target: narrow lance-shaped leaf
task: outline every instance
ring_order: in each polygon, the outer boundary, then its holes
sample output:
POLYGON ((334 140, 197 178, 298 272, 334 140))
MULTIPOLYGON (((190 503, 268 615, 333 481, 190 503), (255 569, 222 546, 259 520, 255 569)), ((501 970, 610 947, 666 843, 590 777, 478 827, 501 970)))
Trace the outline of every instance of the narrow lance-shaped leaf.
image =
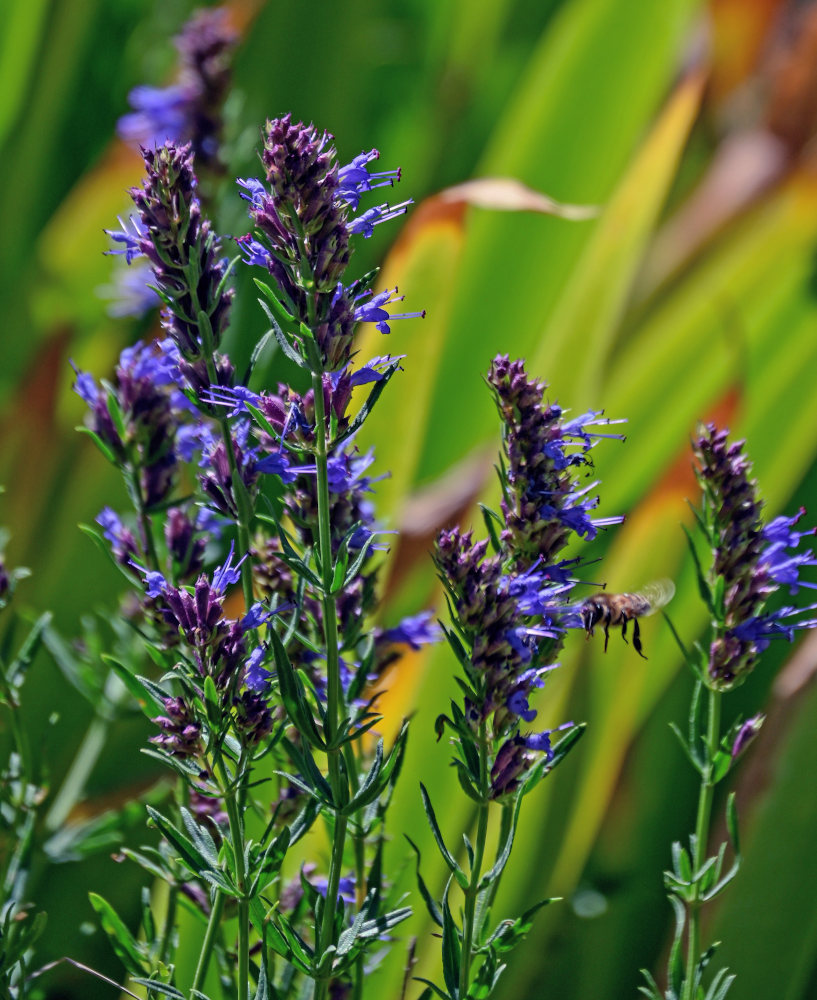
POLYGON ((421 794, 426 817, 435 840, 442 856, 461 888, 465 889, 469 883, 467 877, 446 846, 441 832, 427 791, 424 785, 420 783, 421 794))
POLYGON ((459 931, 452 916, 448 900, 452 877, 447 882, 442 901, 443 911, 442 949, 443 975, 446 987, 451 997, 455 999, 459 997, 459 985, 461 961, 470 962, 470 955, 462 955, 459 931))

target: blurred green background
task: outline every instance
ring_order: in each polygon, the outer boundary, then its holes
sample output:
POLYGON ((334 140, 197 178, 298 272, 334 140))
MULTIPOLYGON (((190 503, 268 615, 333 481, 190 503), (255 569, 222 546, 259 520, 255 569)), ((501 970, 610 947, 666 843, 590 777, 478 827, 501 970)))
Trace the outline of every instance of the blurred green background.
MULTIPOLYGON (((417 201, 398 237, 384 231, 359 248, 357 269, 384 263, 384 284, 399 284, 409 309, 427 308, 427 319, 396 324, 388 344, 367 333, 361 357, 389 351, 408 355, 361 443, 377 445, 379 468, 393 471, 380 490, 383 518, 404 534, 392 553, 386 617, 435 597, 428 550, 435 530, 458 519, 476 523, 475 500, 493 496, 498 424, 481 377, 496 352, 525 357, 562 405, 578 413, 592 406, 628 419, 627 443, 607 442, 596 452, 603 513, 629 515, 583 554, 603 561, 591 572, 617 591, 666 575, 678 581, 671 615, 685 639, 693 640, 703 623, 680 527, 695 493, 687 443, 698 419, 716 419, 746 439, 770 514, 817 506, 817 156, 817 4, 779 0, 369 0, 245 3, 228 6, 241 36, 231 100, 231 175, 253 174, 259 124, 286 111, 334 132, 343 160, 376 145, 385 167, 403 166, 402 196, 417 201), (482 206, 446 187, 488 177, 512 178, 563 202, 600 206, 596 219, 578 222, 509 207, 494 188, 482 206)), ((140 180, 140 157, 116 138, 115 125, 135 84, 168 84, 176 66, 172 38, 194 7, 183 0, 8 0, 0 6, 0 301, 1 519, 13 533, 6 560, 35 572, 19 591, 22 605, 53 610, 60 634, 74 639, 84 613, 115 611, 120 579, 76 525, 92 521, 105 502, 124 507, 122 487, 75 425, 83 419, 68 360, 103 376, 125 344, 154 332, 153 321, 111 320, 98 290, 113 279, 102 228, 128 209, 127 188, 140 180)), ((672 838, 686 838, 694 823, 695 781, 667 725, 683 719, 691 685, 660 616, 645 623, 646 663, 621 642, 573 642, 538 705, 544 725, 587 719, 588 734, 566 764, 528 800, 514 857, 503 882, 498 908, 514 915, 547 893, 566 897, 540 914, 526 945, 511 957, 499 996, 605 1000, 635 995, 641 965, 661 974, 671 917, 660 885, 672 838)), ((738 974, 732 998, 817 996, 817 692, 817 642, 771 648, 751 680, 727 700, 726 718, 764 708, 770 719, 736 775, 747 863, 705 932, 725 939, 720 958, 738 974)), ((438 892, 444 877, 424 827, 416 780, 424 777, 451 843, 464 820, 445 745, 435 745, 432 726, 453 668, 445 649, 401 661, 387 699, 388 722, 415 711, 408 763, 391 821, 390 859, 408 890, 414 882, 403 831, 423 847, 425 879, 438 892)), ((99 889, 126 915, 136 915, 140 871, 110 859, 109 850, 57 864, 38 854, 28 895, 50 915, 39 961, 69 955, 116 977, 119 969, 86 898, 99 889)), ((45 782, 57 789, 91 721, 91 708, 44 653, 25 686, 25 710, 45 782)), ((147 732, 135 715, 117 722, 68 823, 87 821, 143 793, 158 776, 139 751, 147 732)), ((241 363, 265 326, 245 281, 228 350, 241 363)), ((49 997, 110 996, 113 990, 64 965, 46 980, 49 997)), ((420 906, 407 933, 418 936, 418 976, 432 973, 438 945, 420 906)), ((399 947, 380 973, 377 995, 398 998, 405 956, 399 947)), ((222 233, 244 232, 243 208, 227 188, 216 220, 222 233)), ((132 845, 146 836, 139 808, 123 830, 132 845)), ((268 379, 282 374, 273 357, 268 379)))

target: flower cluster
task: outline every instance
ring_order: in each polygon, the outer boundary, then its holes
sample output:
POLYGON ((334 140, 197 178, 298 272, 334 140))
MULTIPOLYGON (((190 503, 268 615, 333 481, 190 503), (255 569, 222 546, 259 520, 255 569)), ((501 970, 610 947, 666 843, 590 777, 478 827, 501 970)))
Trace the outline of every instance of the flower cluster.
POLYGON ((178 82, 163 88, 141 86, 134 88, 127 97, 133 111, 119 119, 118 130, 122 138, 140 147, 156 147, 168 141, 191 144, 198 172, 222 169, 219 154, 223 124, 222 108, 231 78, 231 58, 237 37, 227 24, 227 12, 223 9, 199 10, 182 29, 175 42, 180 59, 178 82))
POLYGON ((783 586, 793 594, 801 586, 814 588, 814 584, 800 580, 799 571, 803 566, 817 565, 813 551, 801 547, 802 540, 815 532, 794 530, 804 510, 793 517, 778 517, 764 525, 756 481, 750 477, 751 466, 743 451, 743 441, 729 443, 728 432, 710 424, 701 429, 692 446, 698 463, 696 471, 703 493, 703 522, 713 553, 712 577, 714 601, 713 611, 718 627, 709 649, 708 668, 709 684, 724 690, 742 682, 752 670, 759 655, 774 637, 783 637, 791 641, 796 630, 813 627, 817 623, 802 616, 817 606, 801 609, 785 606, 772 611, 767 608, 768 600, 783 586))
POLYGON ((266 122, 262 159, 267 184, 255 178, 239 180, 256 233, 238 240, 247 263, 265 267, 275 281, 282 311, 296 330, 307 328, 316 341, 323 371, 339 371, 349 364, 354 326, 358 322, 377 322, 382 332, 388 332, 387 320, 424 315, 420 313, 390 314, 385 307, 397 301, 396 290, 374 294, 370 288, 356 281, 345 287, 342 281, 351 253, 350 237, 358 233, 369 237, 374 226, 406 211, 409 201, 396 206, 380 205, 355 218, 349 217, 365 191, 399 180, 399 170, 371 174, 366 166, 379 155, 376 150, 362 154, 346 167, 338 169, 337 154, 329 134, 286 116, 266 122))
POLYGON ((522 360, 511 362, 507 356, 498 356, 492 363, 486 380, 492 389, 502 422, 507 484, 502 503, 504 526, 502 539, 521 565, 526 568, 538 560, 547 565, 554 564, 556 556, 566 545, 573 533, 590 541, 596 536, 598 528, 620 523, 623 517, 593 518, 590 513, 598 504, 598 496, 588 496, 598 483, 592 482, 580 488, 575 474, 579 468, 592 466, 590 451, 601 437, 623 439, 621 435, 601 434, 588 428, 624 422, 605 418, 595 410, 570 420, 563 419, 563 410, 555 403, 545 404, 543 400, 545 386, 527 376, 522 360))
POLYGON ((487 541, 473 542, 472 532, 462 533, 457 528, 441 532, 437 541, 435 561, 450 597, 458 635, 470 653, 464 665, 471 692, 465 699, 464 718, 475 733, 490 720, 490 733, 494 740, 503 741, 492 763, 491 790, 494 798, 514 790, 534 758, 524 751, 543 751, 550 757, 550 731, 522 737, 517 733, 521 722, 531 722, 538 713, 529 706, 528 699, 533 690, 543 686, 545 674, 553 667, 541 661, 538 637, 556 638, 562 630, 557 617, 563 609, 557 602, 562 590, 559 586, 550 589, 543 575, 528 576, 520 589, 515 578, 503 572, 501 556, 487 556, 487 541), (535 632, 529 623, 537 611, 535 632))
MULTIPOLYGON (((123 355, 114 385, 101 387, 79 372, 75 388, 90 406, 90 430, 99 447, 123 474, 136 507, 136 523, 106 507, 97 521, 117 563, 139 587, 138 605, 126 610, 163 672, 155 679, 133 676, 156 728, 151 750, 186 783, 174 817, 153 815, 167 845, 178 844, 179 822, 203 853, 193 870, 202 877, 171 877, 197 906, 219 915, 212 894, 223 890, 236 901, 238 977, 247 986, 251 931, 250 908, 278 882, 286 849, 323 813, 334 837, 329 870, 307 891, 315 927, 304 928, 305 909, 275 909, 275 949, 290 963, 288 920, 300 921, 295 934, 308 941, 316 960, 299 975, 316 980, 315 997, 338 993, 362 976, 364 949, 410 912, 403 906, 387 912, 379 869, 381 828, 405 747, 404 729, 387 752, 361 739, 377 722, 372 684, 407 645, 415 649, 441 634, 429 611, 411 615, 394 624, 377 622, 380 533, 372 504, 374 454, 357 449, 355 436, 391 377, 399 370, 399 358, 379 357, 353 368, 351 339, 357 322, 373 322, 387 334, 397 293, 344 278, 355 235, 370 236, 376 224, 405 211, 407 204, 361 209, 364 193, 399 180, 399 171, 371 172, 374 150, 340 168, 330 135, 285 116, 268 122, 264 133, 264 180, 240 181, 256 231, 238 242, 249 263, 262 265, 270 285, 258 280, 277 343, 308 385, 304 392, 283 384, 274 390, 250 388, 261 349, 254 350, 243 385, 222 349, 234 298, 219 238, 203 211, 196 172, 200 150, 176 140, 143 150, 146 179, 130 193, 138 211, 109 236, 127 265, 146 261, 161 302, 165 339, 123 355), (349 924, 359 936, 342 952, 331 904, 353 886, 349 924), (247 841, 243 810, 269 814, 260 841, 247 841), (223 533, 231 548, 220 566, 211 569, 223 533), (261 791, 274 773, 277 788, 266 802, 261 791), (355 859, 353 882, 345 872, 351 856, 355 859), (265 757, 263 781, 254 768, 265 757)), ((527 713, 512 688, 506 689, 512 711, 527 713)), ((527 607, 531 597, 514 592, 514 601, 527 607)), ((221 50, 214 39, 215 69, 221 50)))
POLYGON ((119 464, 138 471, 142 505, 149 509, 163 502, 172 491, 177 463, 175 440, 179 422, 178 402, 173 393, 174 385, 172 372, 167 356, 153 346, 139 343, 122 351, 115 373, 114 383, 110 386, 99 386, 89 373, 77 372, 74 388, 90 409, 90 428, 101 444, 119 464))
POLYGON ((141 232, 135 247, 150 261, 156 283, 164 302, 163 325, 180 352, 179 368, 195 394, 199 395, 212 384, 230 385, 233 368, 216 354, 228 323, 233 290, 226 285, 227 265, 221 255, 220 241, 213 232, 209 220, 203 217, 200 202, 196 194, 197 180, 194 172, 191 145, 169 144, 144 153, 146 176, 143 186, 131 189, 131 195, 139 214, 141 232))
POLYGON ((258 628, 269 617, 261 604, 256 604, 240 619, 225 618, 223 607, 227 586, 239 582, 241 560, 233 566, 233 546, 225 562, 217 568, 210 579, 204 574, 200 574, 191 594, 187 589, 173 586, 157 571, 145 571, 147 596, 154 599, 161 598, 161 610, 168 627, 180 632, 193 652, 197 669, 202 676, 212 676, 218 688, 233 687, 244 679, 239 669, 244 666, 247 652, 244 638, 249 630, 258 628))
POLYGON ((435 559, 442 580, 448 592, 456 637, 450 633, 449 640, 465 649, 460 657, 469 683, 462 716, 475 734, 485 725, 496 748, 491 757, 491 795, 498 798, 515 790, 540 753, 552 759, 551 730, 523 736, 519 726, 532 721, 537 714, 529 705, 529 697, 553 668, 567 627, 577 624, 576 607, 570 603, 575 560, 557 560, 572 535, 593 538, 599 526, 620 522, 621 518, 591 518, 589 511, 597 505, 598 498, 586 498, 595 483, 580 489, 575 470, 590 465, 589 451, 594 442, 589 426, 610 422, 594 412, 568 422, 558 406, 543 404, 544 386, 526 374, 523 363, 500 356, 493 361, 488 377, 502 419, 505 462, 500 472, 503 490, 501 528, 494 553, 489 554, 487 541, 474 542, 471 532, 463 534, 457 529, 443 531, 438 538, 435 559))

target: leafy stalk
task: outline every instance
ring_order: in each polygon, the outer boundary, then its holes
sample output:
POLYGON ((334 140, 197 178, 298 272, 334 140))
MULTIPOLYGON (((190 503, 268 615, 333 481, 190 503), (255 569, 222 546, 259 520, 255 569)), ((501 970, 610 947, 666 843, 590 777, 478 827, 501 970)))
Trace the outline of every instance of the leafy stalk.
POLYGON ((151 520, 147 512, 139 476, 139 469, 136 463, 130 461, 128 469, 129 477, 127 481, 132 501, 135 507, 145 548, 145 552, 148 568, 154 571, 158 570, 159 566, 151 520))
POLYGON ((217 890, 213 893, 213 900, 211 910, 196 969, 190 991, 191 1000, 195 999, 196 993, 201 991, 207 972, 210 960, 220 926, 225 897, 223 893, 217 890))
MULTIPOLYGON (((247 874, 245 866, 244 829, 238 805, 237 786, 235 781, 231 781, 219 750, 215 754, 215 770, 218 775, 228 817, 231 842, 235 861, 237 886, 241 894, 238 901, 238 1000, 248 1000, 249 980, 249 904, 247 874)), ((244 776, 243 755, 237 766, 240 782, 244 776)))
MULTIPOLYGON (((335 909, 333 904, 337 897, 340 882, 348 820, 337 807, 346 791, 342 787, 344 780, 340 758, 343 749, 335 745, 342 695, 339 665, 339 639, 335 600, 331 593, 333 575, 328 476, 328 449, 322 379, 318 371, 311 376, 315 403, 315 420, 319 549, 322 586, 322 604, 327 672, 326 736, 328 760, 328 773, 336 808, 331 857, 326 896, 318 939, 318 954, 322 955, 333 942, 335 909)), ((328 977, 316 981, 315 1000, 323 1000, 328 990, 328 977)))
MULTIPOLYGON (((253 514, 248 508, 248 499, 236 458, 228 419, 221 415, 218 420, 224 442, 231 475, 233 491, 238 513, 236 524, 240 552, 247 555, 241 566, 241 581, 246 610, 249 611, 253 601, 252 566, 250 555, 250 524, 253 514)), ((214 359, 215 350, 209 323, 204 322, 199 325, 207 351, 205 357, 208 375, 213 385, 217 385, 218 381, 214 359)))
MULTIPOLYGON (((720 725, 722 692, 707 686, 708 696, 708 715, 706 741, 706 762, 701 771, 701 777, 693 854, 693 877, 699 872, 705 860, 707 847, 712 804, 715 784, 714 765, 720 742, 720 725)), ((686 971, 682 1000, 695 1000, 695 976, 700 954, 700 915, 702 888, 700 881, 696 879, 693 899, 688 903, 688 926, 686 971)))
POLYGON ((481 726, 479 739, 480 775, 482 798, 477 811, 477 829, 474 847, 474 854, 468 887, 464 890, 465 899, 464 908, 462 953, 460 969, 459 996, 465 998, 468 994, 474 948, 476 903, 479 891, 488 825, 489 797, 490 790, 487 763, 487 742, 486 725, 484 721, 481 726))

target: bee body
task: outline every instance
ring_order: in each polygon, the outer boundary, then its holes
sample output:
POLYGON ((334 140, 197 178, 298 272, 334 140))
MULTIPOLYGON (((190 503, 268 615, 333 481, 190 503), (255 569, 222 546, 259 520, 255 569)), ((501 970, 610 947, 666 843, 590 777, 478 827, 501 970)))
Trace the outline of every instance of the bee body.
POLYGON ((635 650, 643 659, 647 657, 643 654, 638 618, 650 615, 663 606, 672 598, 675 588, 671 580, 663 580, 649 585, 639 592, 614 594, 602 592, 590 596, 580 608, 581 621, 588 638, 593 635, 595 626, 602 625, 605 636, 604 650, 607 651, 610 626, 620 626, 625 643, 628 622, 633 621, 632 639, 635 650))

